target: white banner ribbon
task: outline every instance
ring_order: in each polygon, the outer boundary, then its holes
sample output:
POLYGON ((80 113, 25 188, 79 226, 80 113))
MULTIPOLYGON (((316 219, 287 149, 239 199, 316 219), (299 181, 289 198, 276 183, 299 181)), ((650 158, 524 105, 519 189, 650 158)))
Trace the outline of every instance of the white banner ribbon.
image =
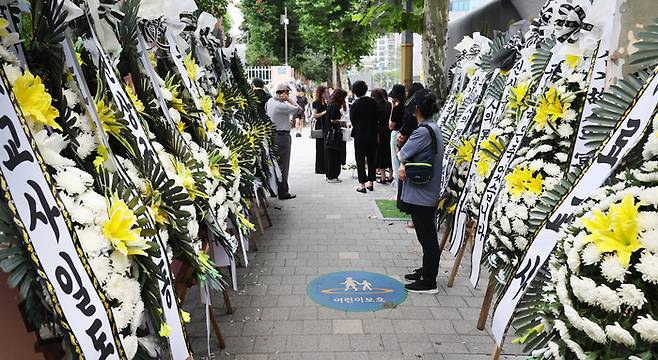
POLYGON ((620 121, 616 130, 609 136, 604 145, 579 176, 570 192, 559 201, 557 207, 543 224, 522 260, 519 264, 514 275, 497 305, 493 315, 492 330, 494 337, 500 346, 503 342, 505 333, 520 300, 528 287, 551 254, 558 240, 559 229, 573 220, 573 213, 583 201, 588 199, 593 192, 600 187, 616 168, 627 153, 635 147, 642 137, 647 127, 651 125, 652 115, 658 103, 658 77, 655 72, 636 97, 632 107, 626 112, 620 121))
MULTIPOLYGON (((475 175, 476 167, 475 160, 480 150, 481 143, 487 139, 491 130, 493 123, 494 116, 500 104, 500 99, 493 97, 489 97, 485 99, 484 108, 484 113, 476 144, 474 151, 473 159, 470 164, 465 184, 457 204, 452 231, 450 251, 455 256, 462 245, 465 233, 465 226, 467 214, 466 200, 475 175)), ((496 68, 489 83, 493 83, 499 75, 500 70, 496 68)))
POLYGON ((83 251, 66 212, 45 176, 45 168, 38 153, 30 144, 34 144, 28 128, 14 104, 4 71, 0 67, 0 145, 5 150, 0 152, 0 171, 6 198, 9 202, 23 241, 42 277, 64 329, 71 334, 70 339, 76 351, 88 359, 126 359, 125 353, 122 347, 109 305, 84 256, 79 256, 83 251))
MULTIPOLYGON (((158 287, 165 320, 172 330, 168 340, 173 360, 185 360, 190 356, 179 310, 178 303, 173 287, 173 275, 170 268, 170 261, 166 253, 167 246, 160 237, 156 235, 148 239, 155 242, 159 245, 159 256, 152 259, 159 269, 161 279, 158 279, 158 287)), ((95 109, 94 100, 88 88, 74 52, 70 38, 67 33, 67 38, 63 43, 63 48, 67 64, 79 89, 85 105, 85 109, 96 125, 101 142, 107 149, 110 158, 120 177, 126 184, 133 185, 129 187, 133 195, 140 198, 139 205, 143 205, 139 195, 122 165, 118 162, 113 154, 102 128, 102 124, 95 109)), ((154 220, 149 212, 146 212, 149 227, 153 229, 157 228, 154 220)))
MULTIPOLYGON (((528 109, 522 116, 518 124, 514 135, 508 144, 498 163, 482 197, 476 231, 474 247, 472 254, 472 267, 470 277, 472 285, 476 287, 479 279, 480 271, 480 265, 484 244, 485 236, 487 235, 489 226, 489 218, 494 205, 500 191, 504 185, 504 178, 511 163, 514 159, 534 115, 534 111, 528 109)), ((539 81, 538 90, 542 92, 550 76, 563 59, 562 56, 553 55, 539 81)))

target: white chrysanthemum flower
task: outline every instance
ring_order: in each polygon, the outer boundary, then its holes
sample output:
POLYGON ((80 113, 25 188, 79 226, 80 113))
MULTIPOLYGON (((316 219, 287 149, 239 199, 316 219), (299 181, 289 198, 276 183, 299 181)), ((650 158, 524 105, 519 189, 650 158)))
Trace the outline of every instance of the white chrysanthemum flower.
MULTIPOLYGON (((517 234, 522 235, 526 235, 528 232, 528 227, 523 220, 519 218, 515 218, 512 222, 512 227, 517 234)), ((527 244, 527 239, 525 239, 525 243, 527 244)), ((525 247, 520 247, 521 250, 525 247)))
POLYGON ((647 315, 643 316, 639 316, 633 328, 640 336, 644 340, 651 343, 658 343, 658 321, 654 320, 651 315, 647 315))
POLYGON ((65 139, 64 135, 55 132, 49 135, 47 130, 43 129, 33 133, 34 138, 45 163, 50 166, 60 169, 64 167, 71 167, 75 166, 75 162, 72 160, 64 157, 60 155, 61 151, 68 145, 68 140, 65 139))
POLYGON ((582 318, 582 322, 583 330, 591 339, 598 343, 603 344, 607 343, 606 335, 603 329, 599 325, 592 321, 586 318, 582 318))
POLYGON ((190 238, 195 239, 198 237, 199 225, 197 221, 195 220, 191 220, 188 224, 187 228, 188 228, 190 238))
POLYGON ((112 314, 113 312, 115 322, 119 331, 121 331, 129 326, 131 321, 134 316, 135 309, 134 305, 121 304, 119 306, 112 308, 112 314))
POLYGON ((94 274, 99 281, 103 285, 107 283, 111 277, 115 272, 112 266, 111 261, 108 257, 104 256, 98 256, 94 257, 89 257, 88 262, 93 271, 94 274))
POLYGON ((500 224, 501 228, 504 233, 510 233, 511 231, 511 225, 509 220, 506 216, 502 216, 500 219, 500 224))
POLYGON ((133 359, 136 354, 138 347, 139 342, 137 337, 133 335, 125 336, 121 335, 121 342, 123 346, 125 352, 128 359, 133 359))
POLYGON ((590 243, 583 249, 582 254, 582 262, 587 265, 594 265, 598 263, 601 257, 601 253, 598 249, 594 244, 590 243))
POLYGON ((609 312, 614 313, 619 313, 621 306, 621 300, 618 294, 613 290, 605 285, 598 285, 595 293, 597 305, 601 308, 609 312))
POLYGON ((555 156, 558 161, 562 163, 566 162, 568 158, 568 155, 566 153, 558 152, 560 153, 556 153, 555 156))
POLYGON ((658 251, 658 229, 652 229, 654 230, 647 231, 643 233, 640 235, 640 239, 645 248, 652 251, 658 251))
MULTIPOLYGON (((5 71, 5 75, 7 76, 9 83, 13 85, 17 79, 23 75, 23 73, 20 67, 10 64, 4 64, 3 67, 5 71)), ((7 51, 11 56, 13 59, 17 59, 16 58, 13 54, 13 53, 7 51)), ((4 48, 0 46, 0 49, 6 50, 4 48)), ((0 56, 1 58, 5 58, 4 56, 0 56)), ((11 62, 13 61, 8 61, 11 62)))
POLYGON ((85 227, 76 231, 82 247, 86 253, 95 256, 97 256, 110 248, 110 244, 107 240, 101 233, 99 228, 95 227, 85 227))
POLYGON ((544 165, 544 163, 542 159, 534 159, 529 163, 528 168, 534 172, 539 171, 544 165))
POLYGON ((581 259, 578 250, 578 248, 574 247, 567 252, 567 262, 569 266, 569 267, 573 272, 577 272, 580 268, 581 263, 581 259))
POLYGON ((106 198, 92 190, 88 190, 77 197, 77 200, 82 206, 87 208, 95 214, 99 214, 107 211, 107 203, 106 198))
POLYGON ((620 326, 618 322, 613 325, 607 325, 605 328, 605 332, 607 336, 611 341, 625 345, 631 347, 635 346, 635 341, 632 335, 626 330, 620 326))
POLYGON ((553 150, 553 146, 552 146, 548 144, 544 144, 537 147, 537 151, 540 152, 544 153, 549 152, 553 150))
POLYGON ((121 274, 127 274, 131 267, 132 263, 129 257, 125 255, 118 251, 113 251, 110 258, 114 271, 121 274))
POLYGON ((70 215, 72 220, 77 223, 86 226, 95 224, 97 218, 99 214, 96 213, 89 208, 82 206, 77 202, 75 207, 69 210, 70 215))
POLYGON ((65 167, 63 170, 58 172, 54 177, 58 187, 73 195, 82 193, 93 184, 93 177, 89 174, 82 170, 74 167, 65 167))
POLYGON ((76 151, 80 158, 85 159, 98 147, 97 139, 89 133, 81 132, 76 138, 79 145, 76 151))
POLYGON ((180 115, 179 111, 173 108, 169 108, 169 110, 168 111, 173 122, 176 124, 180 123, 181 119, 181 115, 180 115))
POLYGON ((639 309, 643 307, 647 300, 643 292, 633 284, 622 284, 617 290, 623 304, 639 309))
POLYGON ((638 213, 638 224, 640 225, 640 229, 644 231, 656 229, 658 228, 658 212, 653 212, 643 211, 638 213))
POLYGON ((602 275, 610 282, 618 281, 623 282, 628 271, 622 266, 618 257, 616 254, 608 254, 604 256, 604 257, 600 265, 602 275))
POLYGON ((653 188, 648 188, 641 191, 639 195, 639 199, 643 202, 649 205, 658 205, 658 187, 651 187, 653 188))
POLYGON ((563 172, 559 166, 555 164, 549 163, 548 163, 544 165, 544 170, 548 175, 552 177, 556 177, 562 174, 563 172))
POLYGON ((586 304, 593 305, 596 303, 597 297, 597 286, 595 282, 591 279, 586 277, 578 277, 573 274, 570 278, 570 282, 574 295, 582 302, 586 304))
POLYGON ((575 110, 571 109, 567 109, 564 113, 563 120, 566 122, 571 122, 575 120, 577 118, 578 114, 575 110))
POLYGON ((111 277, 107 284, 106 289, 107 295, 111 298, 123 304, 134 307, 137 302, 140 301, 140 294, 141 290, 139 282, 134 279, 122 276, 117 274, 111 277))
POLYGON ((73 91, 69 89, 64 89, 61 94, 65 97, 66 101, 68 107, 71 108, 75 107, 78 103, 79 102, 79 98, 77 94, 73 91))
POLYGON ((642 274, 642 279, 647 282, 654 284, 658 284, 658 266, 655 264, 658 264, 658 253, 651 252, 645 250, 641 255, 639 261, 634 267, 642 274))

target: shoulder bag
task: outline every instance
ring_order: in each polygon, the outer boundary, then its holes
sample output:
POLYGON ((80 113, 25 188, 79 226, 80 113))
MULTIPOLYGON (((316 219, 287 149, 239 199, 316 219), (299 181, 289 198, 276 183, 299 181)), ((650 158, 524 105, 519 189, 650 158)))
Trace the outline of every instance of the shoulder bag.
POLYGON ((427 129, 431 138, 432 156, 427 159, 423 159, 416 162, 409 162, 405 164, 405 170, 408 180, 412 183, 418 185, 426 184, 431 181, 434 173, 434 158, 438 151, 437 139, 433 129, 425 123, 419 126, 427 129))

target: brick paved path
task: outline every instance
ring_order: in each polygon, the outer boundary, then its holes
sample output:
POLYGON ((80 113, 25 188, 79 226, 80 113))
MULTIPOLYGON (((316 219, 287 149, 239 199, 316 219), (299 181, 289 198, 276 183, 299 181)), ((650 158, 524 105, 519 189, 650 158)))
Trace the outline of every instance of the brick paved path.
MULTIPOLYGON (((402 222, 375 220, 374 199, 392 198, 394 191, 390 186, 375 184, 375 191, 366 195, 355 192, 356 181, 351 178, 351 171, 342 171, 343 184, 327 184, 322 175, 313 174, 314 142, 306 134, 301 138, 294 138, 290 185, 299 198, 287 201, 272 200, 270 210, 274 226, 258 239, 258 252, 250 253, 249 267, 238 270, 239 292, 231 292, 231 302, 236 309, 234 315, 226 315, 222 300, 215 298, 215 308, 227 345, 226 350, 219 351, 215 338, 211 338, 211 350, 215 359, 287 359, 339 360, 358 359, 399 359, 488 360, 493 342, 489 330, 478 331, 475 326, 485 289, 473 290, 468 281, 470 262, 466 259, 453 288, 447 288, 447 277, 453 261, 451 254, 444 254, 441 259, 438 283, 440 291, 438 295, 412 294, 398 308, 364 313, 342 312, 317 305, 305 295, 306 284, 318 275, 343 270, 361 270, 382 273, 396 278, 419 266, 421 253, 414 233, 405 230, 402 222)), ((207 357, 205 315, 196 289, 191 289, 184 308, 192 313, 192 323, 187 327, 197 359, 207 357)), ((519 346, 505 345, 505 354, 520 354, 519 346)), ((526 357, 506 355, 503 359, 522 359, 526 357)))

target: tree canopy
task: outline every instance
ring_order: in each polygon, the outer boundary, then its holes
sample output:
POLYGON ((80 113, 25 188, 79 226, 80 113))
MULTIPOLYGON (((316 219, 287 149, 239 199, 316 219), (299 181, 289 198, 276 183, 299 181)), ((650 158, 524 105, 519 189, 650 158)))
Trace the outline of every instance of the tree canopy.
POLYGON ((280 15, 284 13, 284 6, 288 6, 288 15, 290 22, 288 27, 289 55, 289 63, 300 73, 313 80, 326 80, 331 70, 333 60, 343 69, 353 65, 358 65, 362 56, 368 55, 372 49, 377 33, 371 25, 362 25, 352 20, 352 16, 355 0, 242 0, 241 8, 245 18, 242 28, 247 35, 247 62, 251 65, 283 65, 284 53, 284 34, 283 27, 280 23, 280 15))

